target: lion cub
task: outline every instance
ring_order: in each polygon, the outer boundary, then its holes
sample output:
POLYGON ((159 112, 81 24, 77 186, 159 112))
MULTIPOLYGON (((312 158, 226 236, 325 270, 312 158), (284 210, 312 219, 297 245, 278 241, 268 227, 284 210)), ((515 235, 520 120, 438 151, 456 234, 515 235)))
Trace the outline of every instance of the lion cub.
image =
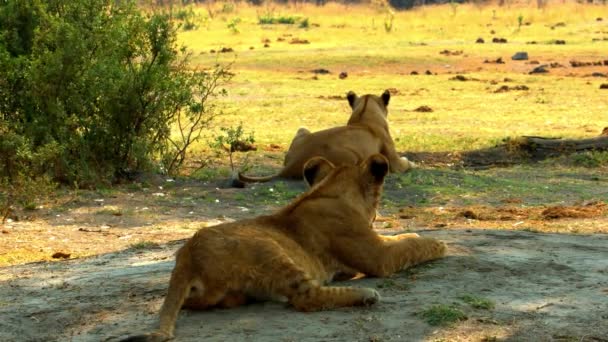
POLYGON ((204 309, 215 307, 233 308, 250 300, 284 299, 297 310, 304 311, 324 310, 340 307, 375 304, 380 298, 378 292, 372 288, 338 287, 326 286, 338 272, 349 274, 360 272, 370 276, 383 277, 413 265, 442 257, 446 251, 446 245, 438 240, 405 234, 388 237, 379 235, 370 228, 380 199, 384 179, 389 170, 389 163, 383 155, 375 154, 358 165, 336 167, 324 158, 318 157, 309 160, 304 167, 304 177, 313 187, 277 213, 201 229, 178 250, 175 267, 171 276, 168 292, 160 312, 160 330, 149 334, 130 337, 124 341, 164 341, 172 339, 178 313, 181 308, 204 309))

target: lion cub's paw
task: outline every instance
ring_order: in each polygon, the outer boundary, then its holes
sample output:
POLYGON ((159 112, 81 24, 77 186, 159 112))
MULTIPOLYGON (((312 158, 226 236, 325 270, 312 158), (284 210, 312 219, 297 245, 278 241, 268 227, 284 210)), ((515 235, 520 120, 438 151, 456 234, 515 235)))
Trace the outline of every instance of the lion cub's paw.
POLYGON ((361 288, 362 298, 363 296, 362 304, 368 306, 372 305, 380 301, 380 295, 376 290, 369 288, 361 288))
POLYGON ((442 256, 443 256, 447 253, 447 249, 448 249, 447 245, 445 242, 438 240, 436 241, 437 255, 442 256))

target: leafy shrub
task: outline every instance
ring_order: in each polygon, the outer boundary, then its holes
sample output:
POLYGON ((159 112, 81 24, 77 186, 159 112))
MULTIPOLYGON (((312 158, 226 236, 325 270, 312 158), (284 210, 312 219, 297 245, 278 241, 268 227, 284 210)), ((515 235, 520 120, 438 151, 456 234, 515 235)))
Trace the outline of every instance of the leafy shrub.
POLYGON ((310 19, 306 18, 302 20, 299 25, 300 28, 309 28, 310 25, 309 20, 310 19))
POLYGON ((572 155, 572 160, 574 165, 592 168, 604 166, 608 166, 608 151, 584 151, 586 152, 577 153, 572 155))
POLYGON ((221 127, 220 129, 222 133, 218 134, 210 145, 214 149, 219 156, 224 151, 228 152, 230 165, 233 173, 236 169, 234 164, 233 153, 243 149, 238 146, 245 145, 251 145, 255 143, 254 132, 246 132, 241 122, 237 127, 221 127))
POLYGON ((141 14, 132 1, 94 0, 39 0, 33 1, 5 0, 0 3, 0 142, 0 182, 15 184, 17 179, 36 181, 44 179, 85 186, 114 181, 140 171, 157 167, 170 173, 176 173, 186 157, 188 147, 197 140, 218 109, 213 103, 213 97, 225 94, 220 85, 232 75, 222 67, 202 71, 188 69, 188 53, 176 44, 176 29, 166 13, 141 14), (179 129, 179 134, 171 135, 174 127, 179 129))
POLYGON ((259 16, 258 19, 258 23, 262 25, 263 24, 295 24, 298 20, 300 18, 293 16, 280 16, 276 17, 270 14, 264 14, 266 15, 259 16))

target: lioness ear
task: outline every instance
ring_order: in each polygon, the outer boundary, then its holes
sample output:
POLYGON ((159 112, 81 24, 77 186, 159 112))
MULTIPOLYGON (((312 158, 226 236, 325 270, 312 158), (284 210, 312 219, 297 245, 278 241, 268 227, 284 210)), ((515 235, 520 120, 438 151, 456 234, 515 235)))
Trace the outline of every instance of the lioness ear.
POLYGON ((389 170, 389 162, 384 156, 380 154, 376 154, 368 158, 366 162, 367 167, 370 173, 373 177, 375 181, 379 183, 383 181, 389 170))
POLYGON ((354 105, 357 98, 357 96, 354 91, 349 91, 346 96, 348 101, 351 108, 354 109, 354 105))
POLYGON ((382 93, 381 98, 383 102, 385 107, 388 106, 389 102, 391 96, 389 90, 386 90, 382 93))
POLYGON ((309 186, 310 187, 319 182, 326 177, 329 172, 334 168, 334 165, 326 159, 322 157, 317 156, 310 159, 306 162, 303 168, 303 177, 309 186))

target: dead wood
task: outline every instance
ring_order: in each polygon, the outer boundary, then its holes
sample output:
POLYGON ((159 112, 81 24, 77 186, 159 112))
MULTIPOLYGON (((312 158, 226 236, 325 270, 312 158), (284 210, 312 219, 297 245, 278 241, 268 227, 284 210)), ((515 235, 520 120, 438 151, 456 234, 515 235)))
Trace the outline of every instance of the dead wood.
POLYGON ((471 168, 480 169, 498 166, 505 166, 542 160, 553 157, 591 150, 600 151, 608 151, 608 135, 603 134, 597 137, 581 139, 567 139, 532 136, 525 136, 513 139, 505 139, 503 143, 493 147, 475 150, 458 152, 441 152, 431 153, 425 152, 409 153, 405 154, 411 161, 431 165, 461 166, 471 168))

